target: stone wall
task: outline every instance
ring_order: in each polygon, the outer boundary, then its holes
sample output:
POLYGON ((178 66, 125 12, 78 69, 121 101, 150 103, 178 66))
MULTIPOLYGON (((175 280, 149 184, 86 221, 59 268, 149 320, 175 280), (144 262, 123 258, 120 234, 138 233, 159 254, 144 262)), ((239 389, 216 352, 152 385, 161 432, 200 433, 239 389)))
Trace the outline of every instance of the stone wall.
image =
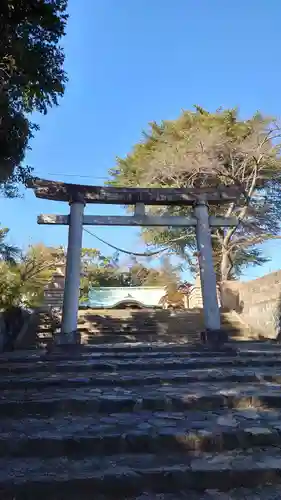
POLYGON ((236 310, 239 314, 242 320, 259 336, 267 338, 277 338, 280 332, 281 300, 281 270, 266 275, 260 278, 246 282, 235 282, 233 281, 221 283, 220 287, 221 293, 222 306, 227 309, 232 310, 236 310))

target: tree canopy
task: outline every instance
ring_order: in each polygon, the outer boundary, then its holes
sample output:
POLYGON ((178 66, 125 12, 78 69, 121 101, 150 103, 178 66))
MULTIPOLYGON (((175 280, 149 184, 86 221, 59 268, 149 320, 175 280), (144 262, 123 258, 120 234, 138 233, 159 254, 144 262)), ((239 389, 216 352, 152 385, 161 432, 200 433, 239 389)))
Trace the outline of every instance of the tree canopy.
POLYGON ((119 262, 119 255, 116 253, 111 256, 103 256, 98 249, 84 248, 82 251, 82 273, 81 284, 82 300, 87 299, 90 288, 100 286, 104 287, 133 286, 164 286, 177 288, 180 280, 180 275, 178 266, 172 265, 167 257, 163 259, 158 269, 146 266, 134 259, 126 263, 119 262))
MULTIPOLYGON (((55 271, 65 263, 66 255, 64 247, 52 248, 40 244, 29 246, 27 250, 23 251, 8 244, 7 239, 8 229, 4 228, 0 230, 0 309, 4 310, 14 306, 24 305, 30 307, 37 307, 43 305, 45 288, 52 280, 55 271)), ((108 256, 102 255, 100 251, 94 248, 82 248, 81 300, 87 300, 90 288, 100 286, 120 286, 124 287, 145 285, 150 286, 164 285, 170 289, 177 289, 180 277, 178 267, 171 264, 167 258, 162 260, 161 266, 157 269, 143 265, 135 259, 128 262, 120 262, 118 253, 108 256)))
MULTIPOLYGON (((178 119, 151 124, 148 132, 144 134, 143 140, 134 147, 132 152, 124 158, 117 158, 117 166, 110 171, 112 179, 109 184, 121 186, 196 187, 215 187, 221 185, 233 185, 239 188, 241 195, 237 201, 228 205, 211 208, 211 214, 228 216, 233 215, 238 217, 239 223, 238 227, 227 229, 219 228, 212 231, 215 264, 218 277, 223 280, 239 276, 247 265, 261 265, 267 260, 260 246, 265 241, 279 237, 281 198, 280 126, 276 120, 258 113, 246 120, 239 118, 238 109, 220 109, 213 113, 196 106, 194 111, 184 111, 178 119)), ((166 246, 171 239, 170 249, 183 257, 193 270, 197 271, 195 235, 193 229, 169 228, 145 228, 142 233, 147 244, 157 247, 166 246)), ((149 211, 159 213, 168 212, 174 215, 189 215, 190 207, 153 207, 149 211)))
POLYGON ((17 247, 8 243, 7 243, 6 239, 9 232, 9 228, 0 228, 0 262, 6 262, 12 264, 16 262, 16 260, 20 253, 20 249, 17 247))
POLYGON ((19 182, 26 183, 31 173, 31 169, 27 166, 23 166, 24 156, 34 132, 38 128, 30 119, 30 113, 35 111, 46 114, 49 107, 57 104, 59 97, 63 95, 67 78, 63 68, 64 54, 59 42, 65 34, 67 0, 2 0, 0 8, 0 30, 1 34, 0 55, 0 186, 9 197, 17 194, 17 186, 19 182))
POLYGON ((19 253, 15 259, 7 261, 2 260, 0 263, 0 307, 2 310, 14 306, 24 305, 28 307, 36 307, 42 305, 44 298, 44 291, 45 287, 51 280, 54 272, 64 256, 64 252, 62 248, 48 248, 41 244, 30 246, 26 252, 19 253))

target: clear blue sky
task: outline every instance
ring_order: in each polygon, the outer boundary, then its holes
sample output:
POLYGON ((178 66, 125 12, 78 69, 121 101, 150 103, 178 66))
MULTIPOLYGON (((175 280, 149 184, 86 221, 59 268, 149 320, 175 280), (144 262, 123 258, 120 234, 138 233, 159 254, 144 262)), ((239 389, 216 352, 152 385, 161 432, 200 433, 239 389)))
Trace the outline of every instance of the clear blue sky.
MULTIPOLYGON (((116 155, 124 156, 140 138, 149 121, 173 118, 177 117, 182 108, 190 108, 196 103, 213 111, 220 106, 229 107, 239 105, 242 116, 248 116, 258 109, 265 113, 281 116, 280 90, 281 0, 235 0, 231 1, 213 0, 69 0, 69 23, 64 43, 66 54, 66 69, 69 75, 67 91, 58 108, 51 110, 47 116, 37 118, 41 128, 33 142, 27 161, 39 176, 72 182, 103 184, 109 168, 114 165, 116 155)), ((36 216, 40 213, 67 213, 67 205, 35 199, 32 193, 27 193, 23 200, 0 200, 1 223, 11 228, 11 241, 19 245, 42 242, 48 245, 67 244, 67 229, 62 227, 36 226, 36 216)), ((114 243, 129 249, 141 248, 140 239, 136 230, 129 228, 92 228, 96 233, 114 243)), ((278 258, 281 242, 266 245, 266 251, 274 260, 262 270, 255 269, 247 272, 247 278, 279 268, 278 258)), ((117 213, 116 207, 92 206, 86 213, 106 214, 117 213)), ((83 246, 97 246, 95 239, 85 235, 83 246)))

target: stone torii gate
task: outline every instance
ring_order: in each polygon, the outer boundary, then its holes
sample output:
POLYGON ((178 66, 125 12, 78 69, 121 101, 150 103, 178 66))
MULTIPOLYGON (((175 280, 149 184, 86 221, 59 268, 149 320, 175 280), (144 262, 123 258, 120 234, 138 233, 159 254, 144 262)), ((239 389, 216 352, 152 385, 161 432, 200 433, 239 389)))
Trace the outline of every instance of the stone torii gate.
POLYGON ((195 228, 199 260, 205 326, 208 340, 211 344, 217 342, 218 334, 221 328, 219 307, 217 298, 216 279, 212 256, 211 227, 228 227, 237 225, 237 220, 234 216, 226 218, 209 216, 208 206, 234 202, 240 194, 236 188, 231 187, 198 189, 194 188, 183 189, 179 188, 130 188, 90 186, 64 183, 34 178, 28 186, 34 190, 36 197, 51 200, 68 202, 70 206, 70 215, 39 215, 38 224, 61 225, 68 225, 69 228, 61 332, 56 339, 57 344, 65 345, 80 343, 77 331, 77 322, 79 301, 82 239, 83 225, 114 226, 167 226, 186 227, 191 226, 195 228), (87 203, 94 204, 131 205, 135 206, 134 215, 130 216, 94 216, 84 215, 84 208, 87 203), (146 215, 145 210, 146 205, 169 206, 193 206, 193 213, 191 217, 163 215, 159 216, 146 215))

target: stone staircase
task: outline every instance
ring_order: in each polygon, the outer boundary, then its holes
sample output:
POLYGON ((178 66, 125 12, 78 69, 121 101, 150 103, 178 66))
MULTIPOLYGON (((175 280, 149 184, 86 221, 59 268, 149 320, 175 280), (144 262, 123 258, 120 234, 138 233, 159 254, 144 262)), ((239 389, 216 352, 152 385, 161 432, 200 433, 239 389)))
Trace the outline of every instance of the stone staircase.
MULTIPOLYGON (((197 343, 200 337, 200 333, 204 328, 203 314, 201 309, 196 309, 184 311, 177 311, 173 313, 169 311, 157 310, 138 311, 129 309, 125 310, 112 310, 83 310, 79 311, 79 316, 78 327, 81 334, 82 343, 87 345, 108 342, 115 343, 117 342, 154 341, 156 337, 158 341, 188 343, 197 343)), ((43 347, 52 343, 54 334, 59 325, 54 319, 50 322, 50 315, 43 311, 40 315, 39 327, 36 337, 30 345, 32 348, 43 347)), ((232 312, 222 312, 222 328, 226 330, 232 338, 241 340, 254 338, 247 326, 243 324, 236 313, 232 312)))
POLYGON ((152 341, 141 340, 141 332, 137 341, 93 344, 72 352, 59 351, 48 354, 42 350, 7 353, 0 356, 0 500, 7 500, 110 500, 173 500, 187 498, 192 500, 261 499, 281 498, 281 355, 278 344, 255 342, 230 342, 230 349, 220 352, 210 352, 193 344, 167 341, 155 335, 152 341))

